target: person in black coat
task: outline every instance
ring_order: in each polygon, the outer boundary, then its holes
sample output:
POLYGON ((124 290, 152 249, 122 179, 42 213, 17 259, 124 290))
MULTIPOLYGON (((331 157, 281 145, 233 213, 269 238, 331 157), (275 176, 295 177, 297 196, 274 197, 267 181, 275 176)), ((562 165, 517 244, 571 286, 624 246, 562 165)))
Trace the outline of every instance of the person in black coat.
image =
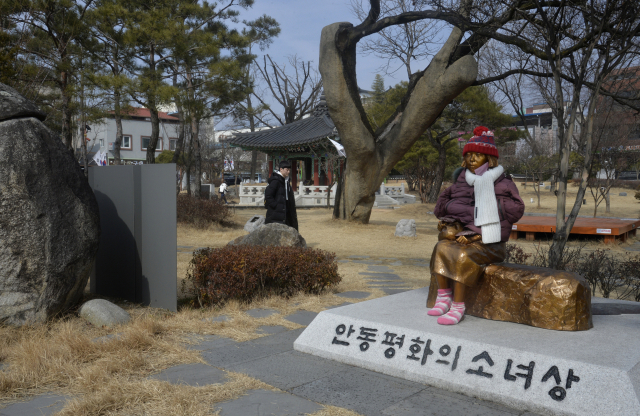
POLYGON ((265 195, 267 210, 265 224, 274 223, 279 223, 287 225, 298 230, 298 224, 294 194, 289 180, 289 176, 291 171, 291 163, 285 160, 280 162, 278 171, 274 171, 268 181, 268 185, 265 191, 265 195))

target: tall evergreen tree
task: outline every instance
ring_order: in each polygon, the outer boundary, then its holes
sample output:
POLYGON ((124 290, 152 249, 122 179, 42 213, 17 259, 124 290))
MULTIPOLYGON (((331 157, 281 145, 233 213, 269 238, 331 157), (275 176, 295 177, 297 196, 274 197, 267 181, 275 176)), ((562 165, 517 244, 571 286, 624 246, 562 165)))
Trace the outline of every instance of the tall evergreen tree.
POLYGON ((69 149, 73 150, 73 130, 72 122, 75 109, 74 105, 76 90, 73 80, 78 70, 78 60, 74 60, 74 56, 78 53, 78 40, 89 35, 89 31, 84 19, 86 14, 93 4, 94 0, 8 0, 8 8, 14 12, 6 17, 21 35, 29 39, 22 47, 22 51, 32 59, 35 64, 45 67, 50 74, 59 95, 58 101, 60 110, 60 132, 63 142, 69 149))
POLYGON ((379 74, 377 73, 371 86, 373 94, 372 100, 376 103, 381 104, 384 100, 384 95, 385 91, 384 78, 379 74))
POLYGON ((182 17, 172 42, 172 52, 179 77, 182 81, 180 99, 184 120, 190 127, 190 144, 193 150, 195 173, 196 189, 199 189, 202 174, 201 161, 200 125, 201 121, 224 113, 237 102, 244 100, 250 91, 244 80, 243 68, 250 63, 253 58, 247 51, 249 39, 242 33, 228 28, 225 22, 238 16, 239 12, 229 8, 235 3, 231 0, 225 7, 218 9, 206 3, 183 3, 177 13, 182 17))
POLYGON ((87 16, 93 35, 86 43, 86 47, 94 63, 95 71, 89 75, 89 80, 107 95, 109 104, 112 104, 116 127, 116 136, 113 151, 115 165, 121 164, 120 151, 123 137, 122 118, 130 109, 128 101, 124 95, 131 81, 126 70, 133 66, 131 50, 125 42, 125 34, 126 28, 125 24, 127 10, 122 0, 98 0, 94 8, 87 16))

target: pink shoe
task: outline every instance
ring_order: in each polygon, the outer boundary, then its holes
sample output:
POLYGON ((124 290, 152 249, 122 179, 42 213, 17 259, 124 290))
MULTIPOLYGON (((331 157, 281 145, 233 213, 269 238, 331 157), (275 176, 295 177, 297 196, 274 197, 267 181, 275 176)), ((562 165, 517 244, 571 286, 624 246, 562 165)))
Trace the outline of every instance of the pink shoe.
POLYGON ((455 325, 459 323, 463 318, 465 311, 465 307, 464 302, 452 302, 451 308, 445 315, 441 316, 437 319, 437 323, 443 325, 455 325))
POLYGON ((438 289, 438 295, 434 307, 428 311, 428 316, 440 316, 446 313, 450 309, 452 302, 452 289, 438 289))

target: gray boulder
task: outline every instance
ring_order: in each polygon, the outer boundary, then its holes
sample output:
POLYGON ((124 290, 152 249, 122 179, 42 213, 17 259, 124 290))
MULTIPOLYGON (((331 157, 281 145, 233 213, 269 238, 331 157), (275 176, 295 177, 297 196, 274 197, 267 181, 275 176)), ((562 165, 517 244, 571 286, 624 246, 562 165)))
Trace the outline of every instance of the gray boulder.
POLYGON ((97 202, 76 160, 60 139, 43 124, 44 114, 10 87, 0 84, 0 322, 15 325, 44 321, 74 305, 79 301, 87 282, 97 252, 100 229, 97 202))
POLYGON ((247 235, 239 237, 227 244, 230 245, 246 245, 269 246, 302 247, 306 247, 306 241, 295 229, 286 225, 277 223, 272 223, 264 225, 247 235))
POLYGON ((414 219, 403 219, 398 222, 396 227, 395 236, 400 237, 416 237, 416 225, 414 219))
POLYGON ((627 196, 627 193, 626 192, 623 192, 619 193, 619 196, 627 196))
POLYGON ((248 220, 244 227, 244 230, 250 233, 256 230, 261 226, 263 225, 265 221, 265 217, 260 215, 257 215, 252 217, 252 218, 248 220))
POLYGON ((15 119, 26 117, 34 117, 42 121, 46 119, 46 114, 39 110, 36 105, 22 97, 17 91, 12 88, 0 83, 0 121, 15 119))
POLYGON ((104 299, 94 299, 85 303, 79 308, 79 316, 86 320, 95 326, 100 327, 104 326, 111 327, 116 325, 125 324, 130 321, 130 315, 122 308, 104 299))

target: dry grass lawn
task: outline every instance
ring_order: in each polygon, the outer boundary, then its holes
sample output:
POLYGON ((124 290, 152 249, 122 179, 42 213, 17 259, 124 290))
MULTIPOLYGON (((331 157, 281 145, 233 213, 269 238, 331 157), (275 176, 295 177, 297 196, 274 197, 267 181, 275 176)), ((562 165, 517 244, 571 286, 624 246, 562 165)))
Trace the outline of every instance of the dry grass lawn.
MULTIPOLYGON (((640 201, 634 198, 635 193, 634 189, 614 188, 610 189, 610 212, 605 212, 605 203, 603 200, 598 206, 596 217, 640 218, 640 201), (627 193, 627 196, 620 196, 619 193, 627 193)), ((530 184, 525 188, 522 183, 518 183, 519 192, 526 205, 526 212, 555 214, 556 210, 556 197, 552 191, 541 189, 541 207, 537 209, 537 198, 535 192, 530 184), (534 203, 530 202, 533 197, 534 203)), ((595 204, 592 196, 588 188, 585 194, 586 204, 581 206, 580 215, 593 217, 595 204)), ((567 204, 569 211, 573 206, 575 200, 578 188, 569 184, 568 193, 567 204)))
MULTIPOLYGON (((335 293, 354 290, 371 292, 370 299, 384 295, 381 290, 369 288, 359 273, 368 269, 366 264, 349 262, 338 264, 343 281, 332 291, 318 296, 299 295, 290 299, 266 298, 247 304, 231 302, 219 308, 193 309, 184 305, 177 314, 120 302, 133 317, 129 324, 114 328, 95 328, 72 313, 48 324, 22 328, 0 327, 0 407, 46 392, 53 392, 74 397, 58 415, 212 415, 212 404, 238 397, 251 389, 273 387, 241 374, 230 374, 230 381, 223 384, 200 387, 176 386, 146 377, 174 365, 199 362, 205 364, 198 352, 186 348, 185 344, 197 342, 197 335, 214 334, 244 341, 264 336, 256 331, 261 325, 281 325, 292 330, 300 326, 283 318, 299 310, 319 311, 346 301, 357 302, 362 300, 338 297, 335 293), (253 318, 245 312, 254 308, 271 308, 279 313, 260 319, 253 318), (209 318, 225 314, 230 321, 213 323, 209 318)), ((418 288, 429 284, 428 269, 411 264, 420 259, 427 260, 437 240, 436 219, 432 214, 433 204, 414 204, 395 209, 373 209, 370 225, 351 224, 331 219, 331 211, 325 208, 299 210, 300 231, 310 247, 335 252, 340 260, 357 255, 378 259, 393 258, 403 263, 392 267, 411 287, 418 288), (402 218, 416 219, 417 238, 395 238, 395 224, 402 218)), ((213 226, 205 231, 179 225, 178 232, 178 281, 184 281, 192 251, 200 247, 220 247, 244 233, 243 226, 252 215, 264 215, 264 209, 237 209, 234 213, 234 226, 227 228, 213 226)), ((611 200, 611 212, 604 214, 604 205, 598 210, 601 216, 624 217, 638 217, 640 205, 630 190, 613 189, 611 200), (628 192, 628 197, 619 197, 618 192, 628 192)), ((547 191, 543 193, 541 208, 536 208, 534 191, 529 187, 518 185, 528 212, 555 213, 555 197, 547 191)), ((599 238, 571 238, 570 245, 585 245, 585 251, 604 247, 599 238)), ((353 411, 327 406, 312 416, 357 416, 353 411)), ((635 243, 635 238, 607 247, 622 255, 626 246, 635 243)), ((581 215, 593 215, 593 201, 587 196, 588 203, 582 207, 581 215)), ((535 243, 518 239, 518 244, 529 252, 535 251, 535 243)), ((574 200, 576 188, 570 188, 569 201, 574 200)))

